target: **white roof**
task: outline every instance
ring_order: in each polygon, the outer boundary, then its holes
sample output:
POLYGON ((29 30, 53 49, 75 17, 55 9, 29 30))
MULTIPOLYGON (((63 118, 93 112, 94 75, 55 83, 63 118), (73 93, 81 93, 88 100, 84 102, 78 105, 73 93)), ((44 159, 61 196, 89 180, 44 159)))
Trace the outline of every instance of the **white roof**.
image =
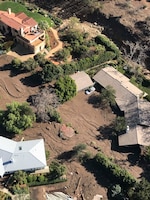
POLYGON ((70 76, 75 82, 77 87, 77 91, 80 91, 85 89, 93 85, 94 84, 89 75, 83 71, 77 71, 79 72, 72 74, 74 75, 70 75, 70 76))
POLYGON ((0 176, 2 177, 3 176, 5 172, 3 164, 3 161, 1 157, 0 159, 0 176))
POLYGON ((46 162, 45 151, 44 143, 43 139, 32 140, 28 141, 21 141, 17 142, 0 136, 0 157, 2 160, 2 162, 0 164, 0 175, 5 173, 8 172, 8 173, 13 172, 19 170, 23 170, 40 169, 45 167, 46 166, 46 162), (2 165, 3 165, 4 171, 3 173, 2 169, 2 165))

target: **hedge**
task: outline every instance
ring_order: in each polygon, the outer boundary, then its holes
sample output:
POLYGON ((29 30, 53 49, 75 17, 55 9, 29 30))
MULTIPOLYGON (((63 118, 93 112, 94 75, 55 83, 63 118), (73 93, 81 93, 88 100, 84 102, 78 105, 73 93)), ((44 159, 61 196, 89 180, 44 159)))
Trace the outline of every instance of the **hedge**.
POLYGON ((130 187, 131 186, 133 186, 136 182, 135 178, 130 175, 127 170, 122 168, 117 164, 114 163, 111 159, 107 157, 101 152, 99 153, 95 156, 95 160, 100 167, 103 167, 106 172, 107 173, 111 176, 110 177, 115 179, 115 180, 121 184, 123 184, 130 187))

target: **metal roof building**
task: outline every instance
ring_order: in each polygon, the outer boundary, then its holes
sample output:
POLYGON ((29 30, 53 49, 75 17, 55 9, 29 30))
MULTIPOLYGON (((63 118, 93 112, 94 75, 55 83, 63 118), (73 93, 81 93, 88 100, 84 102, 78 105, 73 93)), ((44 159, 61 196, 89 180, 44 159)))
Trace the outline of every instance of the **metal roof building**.
POLYGON ((78 71, 80 72, 75 73, 69 76, 75 81, 77 88, 77 92, 85 89, 89 87, 94 85, 94 84, 89 75, 83 71, 78 71))
POLYGON ((109 66, 109 67, 104 68, 97 73, 93 78, 93 79, 105 88, 109 85, 113 87, 116 93, 115 94, 116 98, 116 102, 121 110, 124 111, 125 116, 128 129, 125 134, 119 136, 119 144, 120 146, 129 145, 133 145, 137 144, 145 146, 149 146, 150 144, 150 103, 145 100, 142 98, 144 94, 143 91, 142 91, 132 84, 129 79, 119 72, 114 68, 109 66))
POLYGON ((43 139, 39 139, 26 141, 21 141, 17 142, 6 138, 1 136, 0 137, 0 174, 1 178, 5 173, 11 173, 19 170, 32 171, 45 168, 47 164, 46 165, 46 160, 44 143, 43 139))

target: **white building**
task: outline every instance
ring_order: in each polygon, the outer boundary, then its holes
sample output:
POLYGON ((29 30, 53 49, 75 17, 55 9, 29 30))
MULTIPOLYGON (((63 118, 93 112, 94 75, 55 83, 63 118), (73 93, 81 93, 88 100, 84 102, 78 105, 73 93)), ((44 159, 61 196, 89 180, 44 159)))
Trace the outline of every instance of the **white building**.
POLYGON ((2 178, 4 174, 12 173, 19 170, 29 171, 33 171, 46 168, 47 167, 46 160, 45 152, 44 141, 43 139, 39 139, 26 141, 21 141, 17 142, 7 138, 0 136, 0 175, 2 178))

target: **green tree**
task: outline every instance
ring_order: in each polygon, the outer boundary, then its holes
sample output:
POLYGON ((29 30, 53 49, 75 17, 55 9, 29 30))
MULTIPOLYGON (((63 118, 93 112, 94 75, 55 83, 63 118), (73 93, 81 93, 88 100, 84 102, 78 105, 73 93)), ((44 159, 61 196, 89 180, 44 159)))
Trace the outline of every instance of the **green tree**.
POLYGON ((70 54, 70 50, 67 48, 63 48, 63 49, 58 51, 57 53, 56 51, 55 57, 59 60, 61 60, 66 61, 67 59, 68 57, 69 59, 70 54))
POLYGON ((45 59, 45 55, 40 53, 39 53, 35 55, 34 58, 35 61, 39 63, 38 64, 41 66, 39 67, 43 67, 45 64, 47 60, 45 59))
POLYGON ((63 165, 55 161, 51 162, 49 169, 50 169, 50 175, 55 179, 61 177, 63 174, 64 176, 65 170, 66 172, 66 167, 63 165))
POLYGON ((86 149, 86 144, 79 144, 73 148, 74 154, 78 155, 80 153, 84 150, 86 149))
POLYGON ((108 195, 109 195, 111 200, 121 200, 125 199, 125 195, 123 194, 122 189, 120 185, 116 184, 117 185, 113 185, 108 191, 108 195))
POLYGON ((150 146, 145 146, 144 149, 143 156, 144 160, 148 163, 150 163, 150 146))
POLYGON ((21 60, 17 59, 19 58, 14 58, 11 63, 12 67, 13 68, 19 70, 21 70, 21 60))
POLYGON ((69 100, 76 95, 76 91, 77 91, 76 85, 74 80, 68 76, 63 76, 65 77, 58 78, 60 79, 56 81, 55 85, 56 93, 58 96, 61 103, 63 103, 69 100))
POLYGON ((27 184, 27 176, 26 172, 22 171, 16 171, 13 176, 13 181, 14 179, 15 183, 17 183, 21 185, 23 184, 27 184))
POLYGON ((32 71, 38 67, 38 63, 32 58, 29 58, 29 59, 21 63, 21 70, 26 71, 32 71))
POLYGON ((58 78, 63 72, 62 68, 58 66, 56 66, 51 62, 47 62, 43 68, 44 69, 40 72, 40 76, 41 78, 43 83, 51 82, 53 80, 59 79, 58 78))
POLYGON ((1 122, 4 127, 7 130, 5 131, 11 132, 17 134, 21 133, 21 132, 27 128, 32 126, 33 123, 36 119, 35 115, 30 107, 27 103, 22 103, 14 102, 12 103, 7 105, 7 110, 3 112, 1 110, 1 122))
POLYGON ((100 97, 101 101, 104 106, 108 106, 109 104, 113 106, 113 104, 114 106, 116 102, 115 101, 115 90, 111 87, 113 86, 108 85, 107 87, 102 89, 100 97))
POLYGON ((115 130, 117 133, 121 133, 126 131, 126 126, 127 128, 125 117, 121 117, 120 116, 116 117, 116 120, 114 121, 114 125, 113 125, 115 130))
POLYGON ((129 194, 128 194, 130 199, 133 200, 149 200, 150 198, 150 183, 146 180, 144 178, 139 182, 141 183, 137 183, 134 187, 129 190, 129 194))
POLYGON ((38 25, 42 30, 48 30, 49 29, 49 25, 47 21, 45 20, 41 21, 40 21, 38 25))

